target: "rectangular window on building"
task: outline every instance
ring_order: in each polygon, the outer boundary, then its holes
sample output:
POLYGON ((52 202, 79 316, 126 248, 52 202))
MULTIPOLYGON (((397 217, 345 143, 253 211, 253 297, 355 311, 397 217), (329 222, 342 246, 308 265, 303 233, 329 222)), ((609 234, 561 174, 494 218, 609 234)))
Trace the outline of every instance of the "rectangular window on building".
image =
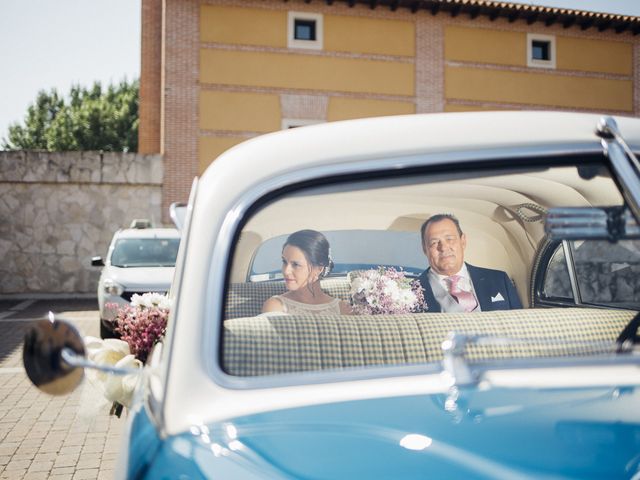
POLYGON ((549 61, 550 59, 550 42, 546 41, 534 40, 532 43, 532 59, 536 60, 540 60, 549 61))
POLYGON ((288 12, 288 48, 323 49, 323 16, 319 14, 304 12, 288 12))
POLYGON ((295 19, 294 26, 294 36, 295 40, 316 41, 316 22, 313 20, 295 19))
POLYGON ((555 36, 550 35, 532 34, 527 34, 527 64, 529 67, 556 68, 556 59, 555 36))

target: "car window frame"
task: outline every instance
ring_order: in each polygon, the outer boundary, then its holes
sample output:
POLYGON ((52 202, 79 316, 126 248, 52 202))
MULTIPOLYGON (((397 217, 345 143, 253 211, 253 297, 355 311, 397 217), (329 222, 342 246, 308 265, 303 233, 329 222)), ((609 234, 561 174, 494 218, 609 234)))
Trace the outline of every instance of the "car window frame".
POLYGON ((171 308, 166 332, 161 349, 162 358, 160 360, 161 366, 156 374, 145 376, 146 386, 149 393, 146 397, 145 407, 149 410, 149 417, 159 431, 163 431, 166 423, 166 412, 164 406, 166 405, 169 393, 167 386, 171 384, 170 369, 169 367, 175 354, 175 337, 174 332, 178 317, 177 312, 180 305, 180 294, 184 277, 185 266, 187 259, 191 233, 193 212, 198 192, 199 178, 194 176, 185 212, 184 224, 180 232, 180 241, 170 289, 168 295, 171 302, 171 308))
POLYGON ((237 198, 223 220, 209 261, 208 290, 214 293, 205 299, 204 314, 210 319, 218 319, 203 322, 203 352, 213 353, 204 359, 205 368, 210 377, 223 388, 238 389, 269 388, 319 383, 328 383, 422 373, 441 370, 439 363, 427 363, 419 365, 373 365, 365 369, 357 368, 342 369, 337 372, 332 370, 307 371, 258 377, 240 377, 228 374, 222 367, 222 336, 226 299, 230 282, 235 246, 244 227, 254 213, 272 201, 287 195, 309 188, 362 183, 378 180, 401 179, 418 175, 435 178, 440 175, 468 177, 471 170, 476 176, 486 172, 492 175, 508 171, 512 173, 523 170, 590 163, 608 165, 607 159, 598 143, 532 145, 527 148, 488 149, 477 151, 454 151, 443 153, 430 152, 412 155, 384 155, 342 163, 327 162, 325 166, 314 166, 286 172, 271 178, 243 193, 237 198))
POLYGON ((533 297, 530 302, 532 308, 543 307, 574 307, 583 305, 581 299, 576 279, 575 267, 571 250, 566 240, 554 240, 544 239, 537 255, 538 260, 534 262, 534 271, 532 272, 531 289, 533 293, 533 297), (552 259, 561 247, 564 253, 565 263, 569 277, 573 298, 546 296, 544 293, 544 286, 548 270, 552 259))

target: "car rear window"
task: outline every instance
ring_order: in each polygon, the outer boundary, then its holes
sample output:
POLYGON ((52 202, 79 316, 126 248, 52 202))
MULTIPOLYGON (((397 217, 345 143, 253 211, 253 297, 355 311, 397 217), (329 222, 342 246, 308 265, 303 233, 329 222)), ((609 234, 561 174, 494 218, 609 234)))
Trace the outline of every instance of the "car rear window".
MULTIPOLYGON (((613 342, 633 313, 601 309, 545 310, 529 308, 530 274, 538 244, 545 239, 545 213, 555 206, 588 207, 621 205, 624 199, 608 172, 592 159, 576 158, 578 165, 567 165, 566 159, 555 165, 514 166, 477 170, 417 173, 339 180, 287 190, 250 210, 235 238, 225 287, 224 314, 221 337, 221 369, 232 376, 261 376, 318 370, 364 369, 373 366, 437 364, 443 359, 442 344, 452 331, 475 338, 484 335, 503 340, 503 344, 470 346, 469 357, 478 360, 576 355, 576 343, 585 341, 585 331, 594 331, 593 339, 603 343, 613 342), (395 271, 379 282, 372 275, 389 266, 403 270, 412 280, 429 266, 419 233, 425 220, 436 214, 454 214, 459 220, 464 236, 464 259, 468 265, 505 272, 525 308, 510 311, 487 307, 469 313, 451 307, 445 314, 424 307, 401 309, 409 295, 405 284, 387 282, 395 271), (334 268, 327 274, 308 265, 309 259, 299 252, 283 252, 285 241, 293 233, 324 234, 334 268), (586 175, 580 166, 589 160, 597 166, 598 176, 586 175), (323 297, 316 304, 304 290, 323 297), (510 340, 523 343, 525 347, 512 347, 510 340)), ((600 268, 621 273, 616 278, 617 293, 635 295, 628 285, 636 270, 635 250, 619 245, 614 258, 611 247, 584 253, 592 262, 608 260, 600 268), (618 280, 623 273, 627 283, 618 280)), ((506 301, 492 290, 484 295, 486 302, 506 301)), ((571 286, 566 274, 557 288, 571 286)), ((452 256, 449 246, 441 246, 443 256, 452 256)), ((478 277, 477 292, 486 277, 478 277)))
MULTIPOLYGON (((420 249, 415 247, 420 245, 420 236, 418 232, 408 232, 381 230, 341 230, 323 232, 332 247, 332 258, 335 263, 330 275, 335 276, 346 276, 350 271, 374 268, 379 266, 392 267, 404 271, 410 276, 418 276, 426 266, 426 258, 420 249)), ((282 279, 280 253, 288 235, 280 235, 265 241, 260 245, 250 266, 249 280, 253 282, 278 279, 282 279)))

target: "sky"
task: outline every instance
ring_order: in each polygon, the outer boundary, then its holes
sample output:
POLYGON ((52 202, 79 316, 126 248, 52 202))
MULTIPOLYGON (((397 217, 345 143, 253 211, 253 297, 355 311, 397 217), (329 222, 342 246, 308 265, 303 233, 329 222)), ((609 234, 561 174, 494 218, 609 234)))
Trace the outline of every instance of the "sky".
POLYGON ((140 0, 0 0, 0 102, 0 140, 7 137, 9 124, 23 121, 28 107, 35 99, 40 90, 49 91, 53 88, 66 97, 72 85, 91 86, 97 80, 104 86, 140 77, 140 0))
MULTIPOLYGON (((100 81, 104 86, 117 83, 124 79, 131 80, 140 76, 140 0, 0 0, 0 109, 0 139, 7 137, 9 124, 23 121, 28 107, 35 99, 40 90, 49 91, 54 88, 62 95, 66 95, 72 85, 90 86, 96 81, 100 81)), ((517 2, 640 16, 640 0, 520 0, 517 2)))

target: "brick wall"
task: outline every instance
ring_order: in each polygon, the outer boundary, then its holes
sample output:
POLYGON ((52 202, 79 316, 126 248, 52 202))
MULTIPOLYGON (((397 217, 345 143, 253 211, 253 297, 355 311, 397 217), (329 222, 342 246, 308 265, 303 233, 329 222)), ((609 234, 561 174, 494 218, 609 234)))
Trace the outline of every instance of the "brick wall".
POLYGON ((143 154, 152 153, 161 153, 161 102, 162 34, 162 0, 142 0, 141 5, 142 10, 141 19, 142 23, 141 30, 141 72, 140 76, 139 111, 140 117, 138 151, 143 154))
POLYGON ((163 109, 163 153, 165 161, 165 177, 162 206, 166 221, 169 206, 173 201, 187 201, 193 179, 198 173, 197 143, 198 139, 198 105, 199 5, 199 0, 167 0, 165 3, 163 45, 164 56, 163 85, 164 98, 163 109))

